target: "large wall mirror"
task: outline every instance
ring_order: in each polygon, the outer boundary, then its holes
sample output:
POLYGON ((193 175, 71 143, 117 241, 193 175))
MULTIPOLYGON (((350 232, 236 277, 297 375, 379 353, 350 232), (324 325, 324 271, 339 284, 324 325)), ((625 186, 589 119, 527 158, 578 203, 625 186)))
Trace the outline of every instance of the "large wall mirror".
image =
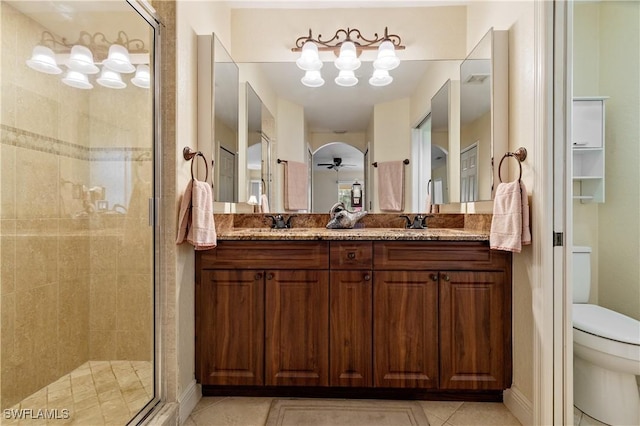
POLYGON ((460 66, 460 202, 470 202, 491 200, 498 181, 497 162, 507 150, 508 122, 508 32, 490 30, 476 46, 460 66))
POLYGON ((213 184, 216 201, 225 202, 238 202, 238 140, 239 84, 239 72, 238 67, 218 38, 213 34, 213 85, 214 113, 213 136, 213 157, 215 162, 213 169, 213 184))
MULTIPOLYGON (((394 83, 384 87, 373 87, 367 81, 373 70, 372 63, 363 61, 357 73, 360 80, 356 86, 347 88, 336 85, 334 80, 339 71, 332 66, 325 66, 322 70, 326 83, 320 88, 305 87, 300 80, 304 73, 292 62, 240 63, 241 67, 247 66, 258 70, 276 97, 284 99, 304 111, 304 123, 300 123, 307 138, 306 143, 314 154, 310 166, 313 177, 311 187, 312 211, 324 212, 342 197, 345 191, 340 188, 352 185, 357 181, 363 188, 367 187, 364 210, 377 211, 369 201, 377 196, 376 187, 367 181, 367 176, 377 173, 371 165, 373 157, 369 154, 369 162, 363 160, 363 153, 372 153, 375 147, 400 145, 408 147, 405 158, 411 156, 411 129, 414 116, 426 116, 430 111, 430 99, 448 78, 457 78, 461 60, 405 60, 393 73, 394 83), (380 129, 393 133, 393 138, 379 136, 380 129), (390 106, 398 101, 405 107, 397 110, 390 106), (338 166, 328 169, 333 163, 341 161, 338 166), (402 129, 397 132, 388 129, 402 129), (326 145, 326 150, 319 150, 326 145)), ((447 183, 443 181, 443 190, 439 201, 446 204, 450 198, 446 191, 447 183)), ((408 176, 407 191, 419 182, 408 176)), ((414 208, 408 202, 404 210, 410 213, 414 208)), ((281 110, 277 120, 286 120, 281 110)), ((442 156, 447 149, 443 150, 433 158, 442 156)), ((280 189, 274 186, 273 193, 280 189)))
POLYGON ((250 204, 259 205, 258 212, 269 212, 269 198, 271 190, 271 130, 274 120, 273 116, 263 103, 250 84, 246 82, 247 122, 247 169, 246 173, 247 185, 247 199, 250 204))
POLYGON ((431 183, 428 188, 427 194, 430 198, 430 205, 441 205, 449 202, 449 175, 448 170, 450 135, 449 127, 450 125, 450 110, 451 80, 448 80, 434 96, 431 101, 431 140, 429 153, 430 155, 430 170, 431 174, 429 180, 431 183))

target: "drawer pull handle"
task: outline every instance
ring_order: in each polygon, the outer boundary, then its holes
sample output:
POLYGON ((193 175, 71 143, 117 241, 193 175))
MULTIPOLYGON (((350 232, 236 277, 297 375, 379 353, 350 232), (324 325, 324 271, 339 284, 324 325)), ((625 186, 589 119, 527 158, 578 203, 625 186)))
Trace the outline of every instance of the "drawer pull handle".
POLYGON ((274 277, 273 273, 268 273, 267 275, 267 279, 270 280, 272 280, 274 277))
POLYGON ((356 255, 354 252, 349 252, 347 255, 348 259, 352 260, 355 259, 356 255))
POLYGON ((261 280, 262 278, 262 273, 256 273, 254 279, 257 280, 261 280))
POLYGON ((448 282, 449 280, 450 282, 450 278, 448 274, 443 274, 443 279, 448 282))
POLYGON ((438 275, 436 274, 432 274, 431 277, 432 281, 436 282, 437 280, 438 282, 438 275))
POLYGON ((369 274, 365 274, 363 278, 364 278, 365 281, 369 281, 371 279, 371 275, 369 274))

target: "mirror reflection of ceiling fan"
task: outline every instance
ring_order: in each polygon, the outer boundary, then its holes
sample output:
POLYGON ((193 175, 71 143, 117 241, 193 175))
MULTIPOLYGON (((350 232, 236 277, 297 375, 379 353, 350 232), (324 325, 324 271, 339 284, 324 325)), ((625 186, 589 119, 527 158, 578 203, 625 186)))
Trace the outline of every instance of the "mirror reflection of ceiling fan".
POLYGON ((340 168, 345 167, 354 167, 357 165, 353 164, 343 164, 342 162, 342 158, 336 158, 338 157, 334 158, 332 163, 318 163, 317 166, 327 166, 327 169, 335 169, 337 172, 340 168))

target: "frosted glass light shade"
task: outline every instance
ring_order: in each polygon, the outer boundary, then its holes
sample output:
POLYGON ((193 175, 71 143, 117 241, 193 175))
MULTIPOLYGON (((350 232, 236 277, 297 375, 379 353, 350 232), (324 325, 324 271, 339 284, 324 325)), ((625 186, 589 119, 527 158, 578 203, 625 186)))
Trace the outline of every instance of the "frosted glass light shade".
POLYGON ((69 70, 65 76, 62 80, 63 83, 71 87, 82 89, 92 89, 93 85, 89 82, 88 77, 86 74, 73 70, 69 70))
POLYGON ((373 65, 376 70, 390 70, 394 69, 400 65, 400 59, 396 55, 394 46, 392 42, 387 40, 382 43, 381 44, 378 49, 378 54, 377 58, 374 62, 373 65))
POLYGON ((335 61, 335 65, 339 70, 343 71, 353 71, 359 68, 361 64, 360 60, 358 59, 355 44, 352 42, 344 42, 340 48, 340 52, 339 56, 335 61))
POLYGON ((308 70, 305 74, 301 80, 302 84, 308 87, 318 87, 323 86, 325 82, 321 75, 320 71, 316 70, 308 70))
POLYGON ((99 72, 99 68, 95 65, 92 52, 88 47, 81 45, 73 45, 67 64, 70 69, 85 74, 95 74, 99 72))
POLYGON ((323 65, 319 58, 318 48, 316 44, 312 42, 306 42, 302 48, 301 56, 296 61, 297 66, 301 69, 307 71, 316 71, 321 69, 323 65))
POLYGON ((135 76, 130 80, 134 85, 141 88, 150 88, 150 70, 148 65, 142 64, 137 66, 135 76))
POLYGON ((358 82, 358 80, 355 76, 353 70, 341 70, 338 75, 335 79, 335 83, 340 86, 347 87, 355 86, 358 82))
POLYGON ((100 77, 95 80, 101 85, 108 88, 121 89, 125 88, 126 84, 122 80, 120 73, 114 71, 105 67, 103 67, 100 77))
POLYGON ((58 74, 62 73, 62 69, 60 69, 56 63, 53 50, 45 46, 37 45, 33 49, 31 58, 26 61, 26 64, 31 68, 40 72, 51 74, 58 74))
POLYGON ((369 80, 370 85, 378 87, 387 85, 391 83, 393 79, 389 74, 387 70, 379 69, 375 69, 372 76, 369 80))
POLYGON ((113 71, 120 73, 130 73, 134 72, 136 68, 132 64, 130 60, 129 52, 124 46, 116 44, 112 44, 109 49, 108 57, 103 63, 104 66, 113 71))

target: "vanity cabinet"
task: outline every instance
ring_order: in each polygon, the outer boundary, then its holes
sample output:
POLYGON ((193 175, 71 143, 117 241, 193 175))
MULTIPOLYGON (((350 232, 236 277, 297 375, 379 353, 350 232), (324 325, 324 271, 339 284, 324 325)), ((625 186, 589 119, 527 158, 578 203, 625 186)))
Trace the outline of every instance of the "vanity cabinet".
POLYGON ((445 390, 499 390, 509 388, 511 381, 511 253, 490 250, 485 243, 396 241, 374 243, 375 290, 374 295, 376 358, 376 382, 395 387, 434 387, 445 390), (383 381, 381 375, 399 378, 395 382, 391 380, 383 381), (399 358, 393 363, 393 357, 399 358))
POLYGON ((196 314, 197 330, 198 365, 200 373, 198 376, 202 385, 264 385, 264 272, 257 270, 201 270, 200 275, 196 314))
POLYGON ((438 388, 438 284, 431 279, 435 274, 425 271, 375 271, 374 296, 374 374, 376 387, 412 388, 438 388))
POLYGON ((440 271, 439 275, 440 337, 440 388, 474 390, 503 389, 510 385, 510 352, 511 348, 510 335, 506 332, 510 327, 505 322, 505 309, 510 309, 506 305, 505 295, 507 284, 504 272, 482 271, 440 271))
POLYGON ((285 385, 326 386, 328 382, 328 356, 326 352, 328 345, 328 243, 290 241, 257 243, 249 241, 220 241, 216 249, 196 252, 196 378, 204 385, 285 385))
POLYGON ((265 360, 266 385, 308 386, 328 386, 329 361, 327 348, 329 347, 328 313, 329 289, 329 271, 305 270, 287 271, 281 270, 266 272, 266 304, 265 339, 266 343, 265 360))
POLYGON ((407 390, 427 392, 476 391, 475 398, 482 398, 482 392, 501 391, 511 385, 511 253, 490 250, 486 242, 427 241, 220 241, 217 249, 196 252, 196 374, 207 395, 208 386, 251 386, 254 392, 261 387, 267 395, 277 388, 326 389, 327 396, 344 395, 349 388, 382 392, 407 390))
POLYGON ((373 306, 372 241, 332 241, 330 245, 330 319, 329 323, 330 335, 329 351, 330 355, 330 385, 345 387, 371 387, 373 383, 372 358, 373 338, 372 334, 373 306))

